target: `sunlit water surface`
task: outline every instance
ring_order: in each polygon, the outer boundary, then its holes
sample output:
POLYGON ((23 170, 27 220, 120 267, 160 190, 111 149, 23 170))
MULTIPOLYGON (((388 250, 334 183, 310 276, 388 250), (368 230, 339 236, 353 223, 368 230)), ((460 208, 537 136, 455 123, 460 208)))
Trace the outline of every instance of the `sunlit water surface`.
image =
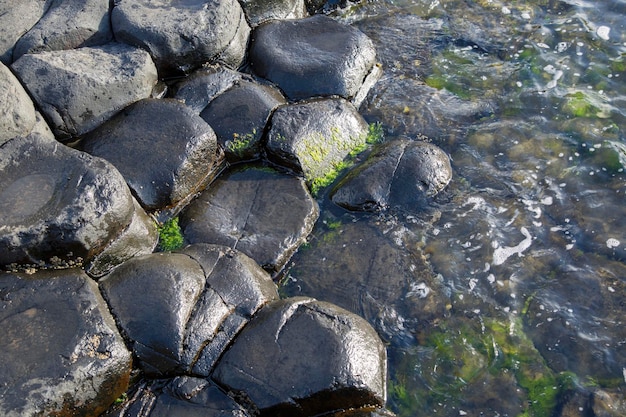
POLYGON ((283 279, 284 295, 308 295, 335 302, 368 318, 389 345, 389 408, 400 416, 585 416, 606 409, 620 416, 626 395, 626 190, 624 167, 626 163, 626 1, 620 0, 587 1, 399 0, 372 1, 339 10, 334 16, 361 29, 375 41, 385 73, 360 110, 369 122, 382 122, 388 140, 401 137, 433 141, 450 155, 455 175, 448 188, 425 207, 393 209, 381 214, 349 213, 333 205, 325 194, 319 197, 323 214, 309 243, 296 254, 283 279))

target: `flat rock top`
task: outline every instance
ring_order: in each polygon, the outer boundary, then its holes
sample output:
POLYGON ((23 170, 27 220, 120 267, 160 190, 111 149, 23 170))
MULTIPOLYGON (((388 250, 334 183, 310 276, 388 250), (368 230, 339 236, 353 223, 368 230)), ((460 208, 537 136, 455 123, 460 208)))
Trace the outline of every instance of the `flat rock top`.
POLYGON ((279 173, 270 169, 252 168, 232 172, 228 175, 221 177, 181 214, 181 227, 186 240, 191 243, 211 243, 224 245, 241 251, 252 258, 265 269, 278 271, 310 232, 318 216, 318 208, 301 179, 279 173))
POLYGON ((376 53, 372 41, 358 29, 340 23, 322 14, 303 19, 270 21, 259 26, 254 31, 250 48, 250 60, 252 69, 255 73, 276 83, 290 99, 294 100, 319 96, 339 95, 349 99, 355 95, 375 62, 376 53))

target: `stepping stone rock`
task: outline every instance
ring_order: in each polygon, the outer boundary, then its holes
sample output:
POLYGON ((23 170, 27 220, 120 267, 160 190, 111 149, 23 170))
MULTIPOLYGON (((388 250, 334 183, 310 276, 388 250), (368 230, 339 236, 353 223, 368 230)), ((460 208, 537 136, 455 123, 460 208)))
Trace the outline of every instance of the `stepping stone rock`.
POLYGON ((14 60, 27 53, 34 53, 45 51, 73 49, 81 47, 100 45, 110 42, 112 38, 109 16, 109 0, 74 0, 70 1, 56 1, 48 2, 49 6, 44 15, 16 44, 13 54, 14 60))
POLYGON ((392 206, 399 206, 405 209, 411 209, 423 204, 427 197, 432 197, 444 188, 452 178, 452 171, 449 158, 440 148, 430 143, 407 140, 396 140, 382 146, 364 163, 350 172, 335 188, 332 192, 332 201, 340 206, 350 210, 365 211, 380 211, 392 206))
POLYGON ((183 102, 199 115, 213 99, 238 83, 242 80, 254 82, 253 78, 246 74, 232 70, 222 65, 207 65, 202 67, 185 78, 174 86, 174 90, 173 97, 183 102))
POLYGON ((37 267, 46 265, 59 266, 90 260, 101 251, 130 224, 134 211, 133 198, 122 176, 112 165, 104 160, 70 148, 34 132, 28 137, 13 139, 0 147, 3 156, 0 160, 0 265, 8 266, 33 265, 37 267))
POLYGON ((386 398, 386 353, 384 345, 372 327, 363 319, 336 306, 309 298, 292 298, 274 302, 261 309, 242 331, 216 366, 212 379, 230 391, 248 400, 251 406, 259 410, 261 416, 310 416, 366 406, 383 406, 386 398))
POLYGON ((9 69, 0 62, 0 146, 12 138, 19 136, 27 136, 34 127, 36 120, 36 113, 32 101, 22 86, 9 69))
POLYGON ((115 269, 100 281, 101 288, 111 307, 111 311, 129 339, 144 371, 150 376, 177 375, 192 372, 196 375, 208 376, 217 360, 236 335, 250 319, 254 313, 267 303, 279 299, 276 287, 270 276, 251 259, 239 252, 226 247, 214 245, 192 245, 177 253, 159 253, 135 257, 115 269))
POLYGON ((211 180, 220 167, 224 157, 218 152, 216 135, 209 125, 189 108, 179 101, 170 99, 143 99, 129 106, 98 128, 86 135, 78 146, 87 153, 109 160, 121 172, 140 203, 146 210, 153 211, 171 207, 188 199, 211 180), (137 163, 138 155, 141 159, 141 164, 137 163))
POLYGON ((199 264, 187 256, 181 254, 160 253, 136 257, 122 264, 99 282, 103 294, 124 334, 130 339, 133 351, 146 375, 158 377, 180 372, 186 325, 204 288, 204 274, 199 264))
POLYGON ((296 100, 319 96, 338 95, 350 100, 357 95, 365 79, 375 66, 376 52, 371 40, 358 29, 340 23, 326 16, 317 15, 309 18, 290 20, 277 20, 265 23, 256 28, 252 37, 249 53, 249 58, 252 70, 258 75, 271 81, 278 85, 290 99, 296 100))
POLYGON ((25 0, 15 1, 5 0, 0 3, 0 61, 6 65, 10 65, 13 61, 13 52, 15 45, 23 35, 37 23, 42 17, 49 4, 49 1, 35 0, 25 0))
POLYGON ((96 283, 78 269, 60 271, 40 271, 33 275, 1 273, 0 278, 0 321, 4 330, 0 342, 1 359, 0 366, 0 414, 7 417, 16 417, 50 415, 98 415, 104 411, 127 389, 132 365, 131 357, 99 292, 96 283))
POLYGON ((268 271, 279 271, 311 231, 319 213, 317 204, 308 192, 304 183, 301 179, 262 168, 250 168, 233 171, 219 178, 181 213, 180 224, 186 241, 190 243, 211 243, 223 245, 243 252, 268 271))
POLYGON ((144 382, 133 396, 122 405, 114 407, 102 417, 170 417, 174 416, 181 417, 249 417, 250 414, 214 384, 205 379, 184 376, 165 380, 159 380, 146 383, 144 382))
POLYGON ((273 0, 269 1, 263 0, 241 0, 241 4, 250 24, 254 27, 264 22, 271 20, 300 19, 308 16, 304 0, 273 0))
POLYGON ((187 326, 188 331, 185 344, 188 353, 186 363, 190 363, 192 374, 208 376, 217 360, 239 331, 259 309, 269 302, 278 300, 277 288, 269 275, 250 258, 241 252, 220 245, 202 244, 189 245, 180 251, 198 262, 203 269, 206 279, 206 288, 187 326))
POLYGON ((56 137, 60 140, 69 140, 93 129, 131 103, 143 98, 149 97, 157 81, 157 71, 147 52, 126 45, 113 43, 100 47, 81 48, 65 51, 55 51, 24 55, 14 63, 12 67, 46 118, 56 137))
POLYGON ((298 173, 302 173, 309 184, 319 179, 336 172, 336 168, 348 155, 353 149, 365 146, 368 125, 352 104, 340 97, 330 99, 321 99, 285 106, 277 109, 272 116, 271 125, 268 135, 267 151, 269 160, 292 169, 298 173))
POLYGON ((275 108, 287 102, 277 89, 264 85, 248 81, 241 80, 211 101, 208 105, 199 115, 212 126, 216 133, 220 144, 225 150, 227 160, 232 161, 252 160, 260 158, 263 148, 261 141, 267 122, 275 108))
POLYGON ((140 47, 150 52, 159 70, 160 76, 174 75, 187 73, 205 63, 225 59, 230 66, 237 67, 242 63, 250 30, 244 16, 242 8, 236 0, 220 0, 173 2, 161 0, 156 1, 146 0, 121 0, 116 2, 111 15, 113 29, 116 40, 140 47))

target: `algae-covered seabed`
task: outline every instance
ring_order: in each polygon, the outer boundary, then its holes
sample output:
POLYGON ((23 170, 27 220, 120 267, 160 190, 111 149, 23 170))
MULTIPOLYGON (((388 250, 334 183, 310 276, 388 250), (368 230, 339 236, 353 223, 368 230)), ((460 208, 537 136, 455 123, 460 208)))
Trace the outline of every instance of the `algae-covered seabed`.
POLYGON ((284 295, 306 294, 337 303, 368 318, 389 345, 389 408, 401 416, 570 416, 604 412, 623 415, 626 395, 626 212, 624 166, 626 162, 626 3, 622 0, 586 1, 398 0, 366 2, 337 11, 334 16, 361 29, 376 42, 385 73, 360 109, 369 123, 381 122, 387 141, 402 137, 433 141, 450 155, 455 175, 446 190, 425 206, 393 209, 381 214, 352 214, 334 206, 327 198, 332 185, 318 193, 322 214, 310 242, 297 252, 281 281, 284 295))

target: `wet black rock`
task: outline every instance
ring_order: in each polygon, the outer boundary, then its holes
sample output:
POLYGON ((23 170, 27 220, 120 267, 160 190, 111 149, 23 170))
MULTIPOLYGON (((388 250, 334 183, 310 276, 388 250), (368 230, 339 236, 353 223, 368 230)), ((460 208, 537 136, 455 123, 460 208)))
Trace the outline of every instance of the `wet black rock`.
POLYGON ((279 108, 274 112, 268 136, 267 149, 269 159, 280 165, 288 167, 298 173, 302 173, 309 184, 316 179, 325 177, 335 171, 337 165, 341 163, 353 149, 365 145, 368 125, 351 103, 342 98, 329 98, 297 103, 279 108))
POLYGON ((304 183, 301 179, 268 169, 257 168, 235 170, 219 178, 183 211, 180 218, 181 227, 186 240, 190 243, 211 243, 224 245, 243 252, 269 271, 277 271, 281 269, 299 245, 303 243, 310 232, 319 214, 317 203, 310 195, 304 183))
POLYGON ((242 0, 241 3, 248 20, 253 27, 270 20, 291 19, 298 19, 306 17, 307 13, 304 0, 242 0))
POLYGON ((3 334, 0 340, 0 351, 2 355, 0 367, 0 414, 7 417, 16 417, 50 415, 98 415, 113 403, 127 388, 131 369, 131 357, 99 292, 96 284, 81 271, 76 269, 61 271, 40 271, 33 275, 1 273, 0 278, 0 321, 3 327, 3 334))
POLYGON ((209 123, 216 133, 220 144, 225 150, 228 161, 252 160, 260 158, 263 150, 262 138, 264 133, 266 124, 272 113, 279 105, 286 104, 286 100, 278 90, 273 87, 249 81, 241 80, 211 101, 208 105, 199 115, 209 123))
POLYGON ((13 52, 15 45, 23 35, 39 21, 44 14, 49 2, 38 0, 23 0, 19 1, 3 1, 0 5, 0 61, 6 65, 10 65, 13 61, 13 52))
POLYGON ((149 376, 156 377, 190 374, 208 376, 217 360, 235 336, 258 309, 268 302, 278 299, 276 287, 269 275, 252 260, 241 253, 226 247, 214 245, 192 245, 177 253, 158 253, 134 258, 115 269, 100 281, 100 285, 115 317, 128 338, 144 372, 149 376))
POLYGON ((239 82, 243 80, 253 82, 253 78, 249 75, 236 71, 222 65, 215 64, 213 65, 206 65, 191 74, 178 83, 174 85, 173 93, 173 97, 180 100, 193 109, 196 113, 200 114, 213 99, 239 82))
POLYGON ((386 350, 377 334, 365 320, 331 304, 304 297, 277 301, 266 306, 245 327, 219 362, 212 377, 217 383, 249 401, 250 407, 259 410, 261 416, 312 416, 350 408, 358 408, 366 406, 383 406, 386 398, 386 350))
POLYGON ((249 51, 249 58, 252 70, 260 76, 277 84, 289 98, 295 100, 319 96, 339 95, 349 100, 356 96, 368 75, 375 68, 376 52, 370 39, 359 30, 322 15, 317 15, 312 17, 301 19, 271 21, 260 25, 254 30, 249 51))
POLYGON ((236 0, 217 0, 186 2, 173 2, 141 0, 137 1, 121 0, 116 2, 111 14, 112 25, 115 37, 118 41, 137 46, 149 51, 159 69, 159 75, 164 76, 187 73, 205 63, 220 60, 236 68, 242 63, 250 31, 241 7, 236 0))
POLYGON ((187 256, 180 254, 160 253, 136 257, 124 263, 100 281, 100 287, 120 327, 131 342, 132 348, 146 374, 153 376, 172 374, 180 371, 186 327, 195 305, 204 289, 204 274, 199 264, 187 256))
POLYGON ((120 235, 113 240, 98 254, 91 259, 85 266, 85 270, 92 278, 98 278, 103 276, 116 266, 135 256, 151 254, 158 243, 159 236, 156 222, 149 216, 145 212, 141 206, 134 200, 134 213, 131 221, 127 228, 122 231, 120 235))
POLYGON ((32 101, 22 86, 9 69, 0 62, 0 146, 9 140, 17 136, 24 136, 28 135, 35 125, 36 115, 32 101))
POLYGON ((216 362, 239 331, 262 306, 279 298, 276 286, 269 275, 250 258, 241 252, 220 245, 202 244, 189 245, 180 251, 198 262, 204 271, 206 282, 205 291, 196 306, 194 313, 187 326, 188 330, 186 341, 187 351, 185 363, 189 364, 191 372, 196 375, 208 376, 216 362))
POLYGON ((427 198, 433 196, 443 189, 449 182, 452 176, 452 171, 449 158, 441 149, 432 144, 424 142, 407 140, 396 140, 385 144, 369 157, 367 161, 351 171, 335 188, 332 192, 332 201, 348 210, 371 211, 380 211, 394 205, 407 210, 415 209, 424 204, 427 198))
POLYGON ((131 398, 103 415, 103 417, 239 417, 246 417, 250 416, 245 409, 228 396, 217 386, 206 379, 189 377, 185 376, 173 378, 168 380, 158 380, 142 383, 131 398))
POLYGON ((0 264, 5 266, 30 264, 58 266, 90 260, 101 251, 130 224, 135 209, 132 196, 122 176, 112 165, 104 160, 73 149, 34 132, 29 137, 12 139, 1 147, 0 172, 0 264))
POLYGON ((81 47, 101 45, 110 42, 112 38, 109 16, 109 0, 75 0, 71 1, 47 1, 49 6, 42 17, 37 22, 16 44, 13 53, 13 61, 25 54, 46 51, 72 49, 81 47))
POLYGON ((156 68, 150 57, 145 51, 122 44, 111 43, 101 47, 88 47, 71 50, 46 52, 24 55, 13 64, 12 68, 33 98, 36 104, 46 118, 56 137, 60 140, 68 141, 93 129, 131 103, 143 98, 149 97, 157 80, 156 68))
POLYGON ((107 122, 84 137, 79 144, 81 149, 95 156, 101 157, 112 163, 122 174, 142 206, 151 211, 168 208, 188 199, 211 180, 223 160, 223 156, 218 152, 216 135, 209 125, 189 108, 179 101, 170 99, 144 99, 130 105, 107 122), (137 157, 141 156, 141 164, 137 163, 137 157))

